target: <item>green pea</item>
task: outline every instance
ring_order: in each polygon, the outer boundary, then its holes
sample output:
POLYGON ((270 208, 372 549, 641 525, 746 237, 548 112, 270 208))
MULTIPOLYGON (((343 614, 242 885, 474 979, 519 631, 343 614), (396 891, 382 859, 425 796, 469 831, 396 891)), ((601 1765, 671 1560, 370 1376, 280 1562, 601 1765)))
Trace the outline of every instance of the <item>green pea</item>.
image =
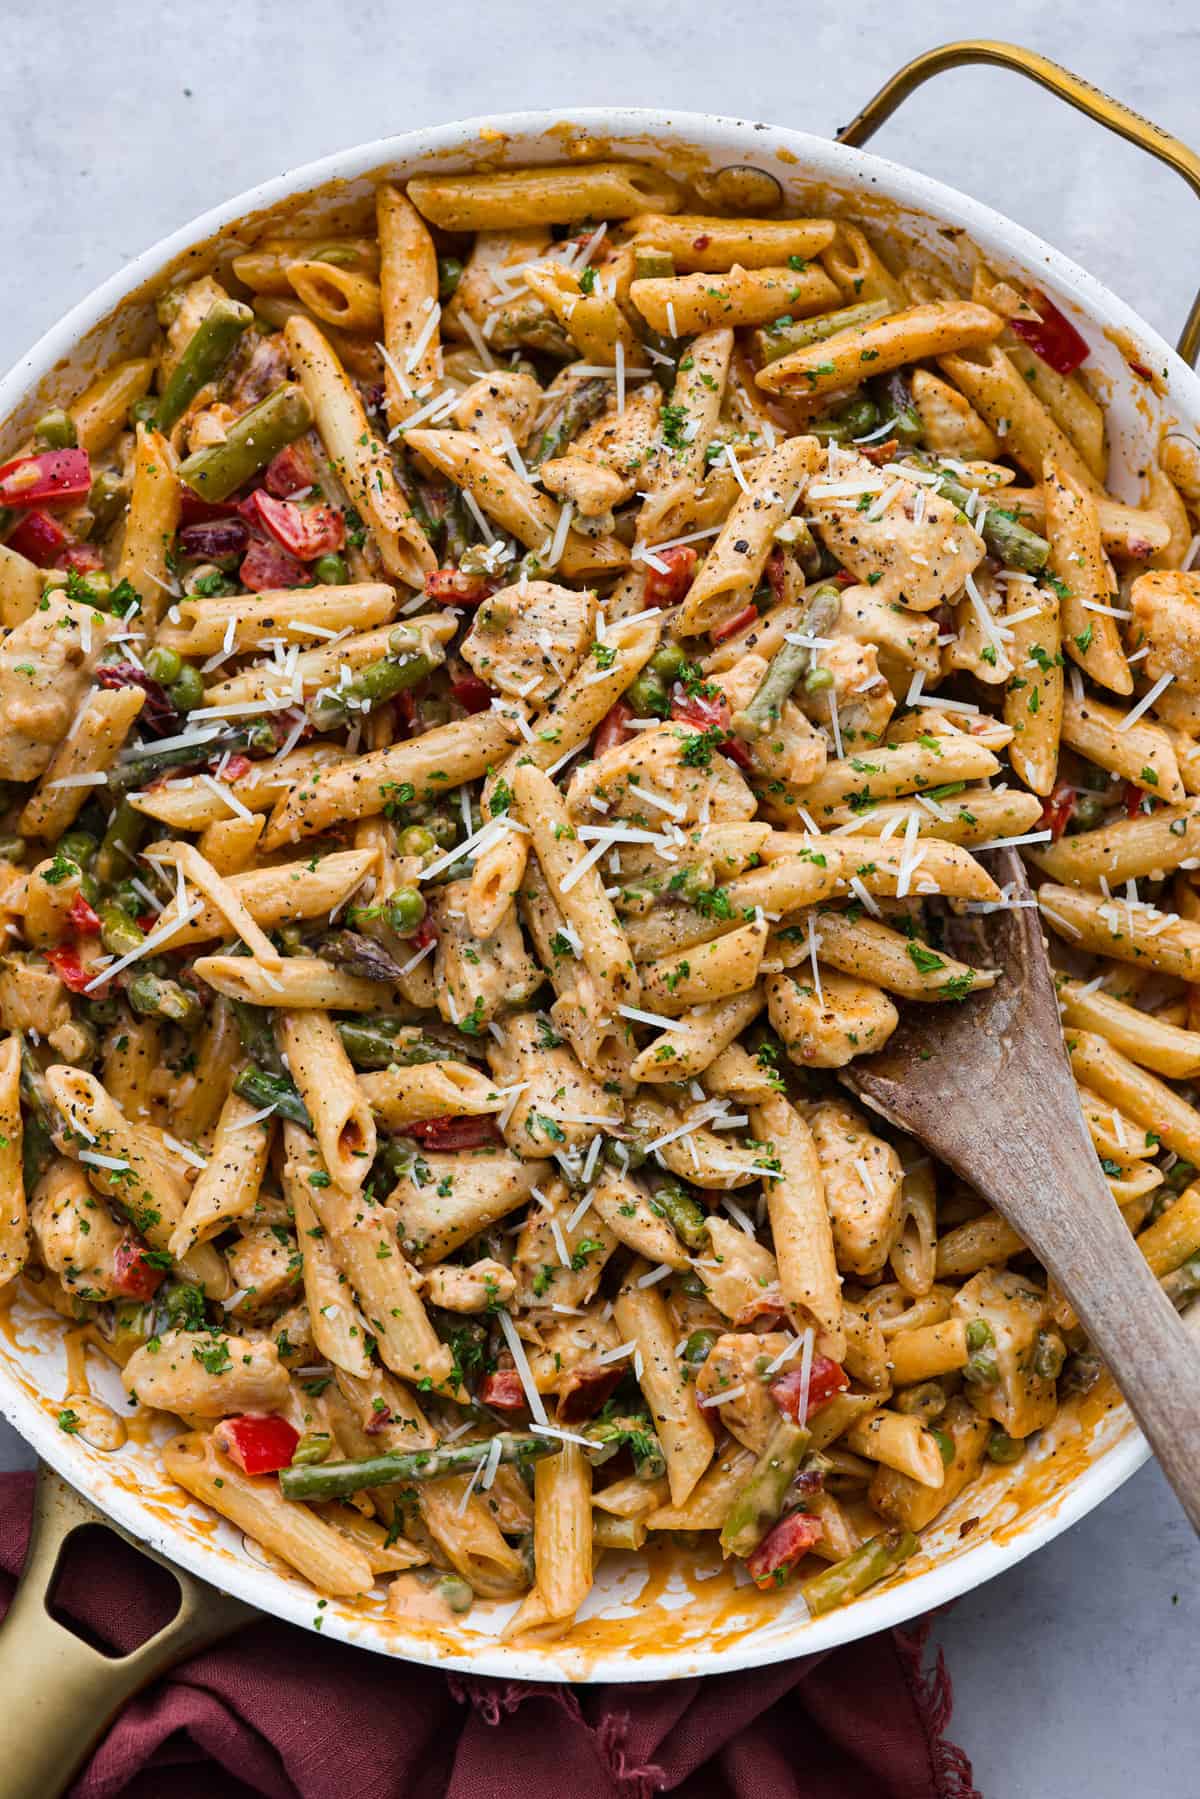
POLYGON ((1061 1372, 1066 1359, 1066 1347, 1058 1333, 1043 1329, 1038 1334, 1035 1344, 1034 1357, 1034 1370, 1040 1377, 1056 1381, 1061 1372))
POLYGON ((968 1350, 973 1352, 994 1343, 994 1333, 986 1320, 977 1318, 970 1321, 967 1326, 965 1335, 968 1350))
POLYGON ((142 424, 153 426, 157 414, 158 404, 157 398, 149 395, 145 395, 132 403, 129 410, 130 421, 133 425, 142 424))
POLYGON ((85 869, 90 866, 98 847, 98 840, 91 834, 82 830, 72 830, 65 833, 59 841, 59 849, 80 867, 85 869))
POLYGON ((990 1435, 986 1448, 986 1454, 991 1461, 998 1464, 1010 1464, 1021 1458, 1024 1446, 1022 1441, 1011 1437, 1001 1430, 997 1429, 990 1435))
POLYGON ((399 887, 388 899, 388 916, 391 927, 399 937, 408 937, 414 934, 423 921, 426 911, 425 901, 416 887, 399 887))
POLYGON ((645 668, 627 690, 625 697, 637 717, 659 716, 666 717, 670 706, 669 696, 663 681, 645 668))
POLYGON ((60 408, 53 408, 40 417, 34 425, 34 438, 39 449, 51 450, 73 448, 77 446, 78 438, 75 424, 69 413, 60 408))
POLYGON ((651 671, 665 682, 673 681, 679 677, 687 661, 686 655, 682 647, 674 643, 668 643, 656 651, 649 664, 651 671))
POLYGON ((15 833, 0 833, 0 860, 16 864, 23 862, 27 854, 28 846, 25 840, 15 833))
POLYGON ((805 678, 804 685, 806 692, 813 693, 828 690, 834 685, 834 676, 832 671, 825 667, 818 667, 809 671, 805 678))
POLYGON ((436 841, 432 832, 423 826, 409 826, 400 834, 397 844, 398 851, 401 856, 424 857, 436 848, 436 841))
POLYGON ((144 660, 146 671, 153 679, 168 687, 178 680, 183 670, 183 660, 178 651, 171 647, 155 645, 146 654, 144 660))
POLYGON ((349 580, 349 571, 345 559, 338 553, 328 552, 316 559, 312 566, 312 571, 319 583, 326 585, 343 585, 349 580))
POLYGON ((956 1452, 953 1437, 947 1432, 937 1427, 929 1427, 930 1433, 938 1447, 944 1466, 949 1467, 954 1461, 956 1452))
POLYGON ((999 1379, 999 1369, 995 1357, 981 1351, 970 1356, 963 1369, 964 1379, 971 1383, 990 1386, 996 1384, 999 1379))
POLYGON ((204 694, 204 683, 200 672, 191 664, 184 664, 181 673, 168 689, 169 696, 178 711, 189 712, 203 703, 204 694))
POLYGON ((464 265, 460 259, 451 255, 443 255, 438 258, 438 276, 439 298, 442 302, 448 301, 454 294, 461 280, 464 270, 464 265))
POLYGON ((692 1332, 684 1345, 683 1358, 692 1365, 702 1364, 708 1357, 717 1339, 717 1333, 709 1329, 703 1329, 692 1332))
POLYGON ((452 848, 458 840, 458 822, 452 817, 444 813, 436 812, 429 815, 426 820, 426 826, 440 849, 452 848))
POLYGON ((446 1574, 436 1583, 435 1590, 453 1613, 462 1615, 470 1611, 475 1597, 472 1587, 458 1574, 446 1574))

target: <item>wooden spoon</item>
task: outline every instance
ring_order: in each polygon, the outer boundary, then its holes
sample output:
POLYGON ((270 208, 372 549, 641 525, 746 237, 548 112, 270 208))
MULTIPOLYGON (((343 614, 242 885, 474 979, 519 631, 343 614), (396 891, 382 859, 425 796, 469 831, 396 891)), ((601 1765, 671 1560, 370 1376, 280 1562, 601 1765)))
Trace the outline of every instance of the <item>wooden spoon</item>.
MULTIPOLYGON (((1195 1529, 1200 1533, 1200 1350, 1136 1247, 1105 1182, 1085 1124, 1065 1051, 1053 981, 1034 907, 947 919, 946 947, 963 960, 1003 971, 998 983, 958 1004, 910 1005, 885 1049, 842 1070, 840 1079, 885 1120, 921 1141, 1008 1220, 1065 1293, 1098 1353, 1105 1359, 1195 1529)), ((1020 857, 1011 847, 991 854, 991 872, 1016 900, 1032 897, 1020 857)))

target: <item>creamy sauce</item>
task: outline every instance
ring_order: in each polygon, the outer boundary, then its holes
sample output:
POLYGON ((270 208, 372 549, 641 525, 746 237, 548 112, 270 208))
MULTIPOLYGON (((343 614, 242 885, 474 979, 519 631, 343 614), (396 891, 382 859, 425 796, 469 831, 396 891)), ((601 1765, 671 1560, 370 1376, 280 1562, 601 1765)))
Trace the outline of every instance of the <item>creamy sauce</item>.
POLYGON ((78 1421, 74 1432, 98 1451, 113 1452, 125 1444, 127 1434, 125 1421, 105 1402, 92 1394, 86 1364, 87 1347, 92 1337, 91 1326, 67 1331, 64 1340, 66 1359, 66 1391, 62 1410, 73 1412, 78 1421))

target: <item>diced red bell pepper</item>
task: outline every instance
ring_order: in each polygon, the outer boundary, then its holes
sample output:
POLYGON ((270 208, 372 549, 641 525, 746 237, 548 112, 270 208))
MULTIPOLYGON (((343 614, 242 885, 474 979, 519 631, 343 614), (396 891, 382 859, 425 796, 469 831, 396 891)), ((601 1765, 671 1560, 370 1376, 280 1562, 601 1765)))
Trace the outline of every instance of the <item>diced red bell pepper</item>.
POLYGON ((877 466, 890 462, 894 459, 899 447, 899 440, 895 438, 890 438, 881 443, 856 446, 860 454, 877 466))
POLYGON ((310 576, 303 564, 277 544, 257 539, 252 542, 239 570, 239 577, 246 588, 259 592, 280 588, 296 587, 308 581, 310 576))
POLYGON ((112 1284, 123 1297, 134 1300, 148 1300, 164 1278, 164 1271, 146 1260, 147 1252, 144 1244, 132 1236, 125 1236, 114 1251, 111 1278, 112 1284))
POLYGON ((790 1316, 778 1285, 773 1285, 758 1292, 738 1311, 733 1321, 737 1330, 744 1330, 764 1320, 777 1329, 787 1328, 790 1323, 790 1316))
POLYGON ((714 644, 723 642, 737 635, 755 622, 760 615, 756 606, 751 603, 711 630, 710 635, 714 644))
POLYGON ((1030 294, 1031 304, 1040 316, 1039 320, 1018 317, 1009 320, 1011 330, 1039 356, 1061 375, 1069 375, 1086 361, 1090 353, 1088 344, 1074 325, 1042 292, 1035 290, 1030 294))
POLYGON ((237 1417, 224 1419, 215 1427, 214 1436, 218 1448, 244 1473, 251 1476, 276 1472, 290 1464, 300 1439, 297 1431, 286 1419, 274 1414, 246 1414, 237 1417))
POLYGON ((782 548, 777 546, 768 557, 765 570, 765 577, 771 590, 773 601, 778 605, 786 598, 785 587, 786 582, 784 553, 782 548))
POLYGON ((0 467, 0 505, 20 508, 72 504, 88 496, 92 479, 88 452, 81 449, 61 449, 15 459, 0 467))
POLYGON ((488 709, 494 696, 492 691, 483 680, 471 673, 457 677, 450 682, 450 690, 454 700, 472 714, 479 713, 488 709))
POLYGON ((576 1368, 564 1377, 559 1390, 558 1416, 560 1421, 568 1424, 582 1421, 595 1415, 615 1390, 626 1371, 621 1363, 605 1366, 594 1365, 576 1368))
POLYGON ((429 573, 425 578, 425 592, 427 597, 441 604, 471 606, 477 605, 496 591, 496 584, 485 576, 465 573, 456 567, 448 566, 429 573))
POLYGON ((525 1410, 527 1406, 527 1399, 519 1376, 514 1368, 499 1368, 486 1376, 480 1387, 479 1396, 481 1403, 499 1411, 515 1412, 525 1410))
POLYGON ((413 1137, 430 1151, 469 1149, 500 1144, 503 1140, 491 1114, 461 1117, 445 1116, 415 1122, 404 1128, 403 1134, 413 1137))
POLYGON ((694 579, 698 553, 693 545, 682 545, 653 552, 655 561, 667 565, 661 570, 647 561, 644 593, 645 607, 669 608, 681 602, 694 579))
MULTIPOLYGON (((849 1389, 849 1379, 843 1367, 835 1361, 822 1355, 814 1355, 809 1381, 806 1420, 838 1394, 849 1389)), ((793 1366, 770 1383, 769 1392, 779 1410, 798 1423, 804 1371, 798 1366, 793 1366)))
POLYGON ((45 568, 57 565, 70 540, 67 533, 56 520, 42 510, 31 510, 20 519, 7 538, 8 546, 39 567, 45 568))
POLYGON ((376 1434, 395 1421, 390 1408, 386 1404, 380 1403, 377 1410, 373 1410, 371 1416, 364 1426, 364 1432, 368 1435, 376 1434))
POLYGON ((247 522, 261 526, 282 549, 304 562, 341 549, 345 542, 345 521, 341 512, 324 504, 301 506, 275 497, 259 488, 241 506, 240 511, 247 522))
POLYGON ((224 764, 221 778, 228 782, 235 782, 249 773, 253 765, 250 759, 242 755, 238 754, 229 757, 224 764))
POLYGON ((82 893, 77 893, 67 913, 68 921, 74 930, 82 934, 98 934, 101 928, 100 917, 82 893))
POLYGON ((1053 842, 1059 841, 1069 824, 1074 809, 1075 791, 1070 782, 1060 781, 1055 786, 1050 796, 1044 801, 1039 824, 1040 829, 1050 828, 1053 842))
POLYGON ((59 946, 45 951, 47 959, 63 983, 71 992, 80 993, 85 990, 94 972, 83 966, 76 950, 69 946, 59 946))
POLYGON ((844 568, 836 572, 832 578, 835 585, 845 588, 856 584, 857 577, 844 568))
POLYGON ((89 543, 69 543, 61 553, 60 566, 67 568, 84 577, 97 572, 103 568, 103 558, 98 550, 89 543))
POLYGON ((412 941, 416 948, 422 949, 438 941, 439 933, 435 922, 431 914, 427 912, 413 936, 412 941))
POLYGON ((629 722, 634 716, 632 709, 624 700, 618 700, 600 722, 596 730, 594 740, 594 753, 598 757, 626 742, 633 734, 629 727, 629 722))
POLYGON ((746 1561, 747 1570, 760 1588, 766 1590, 784 1586, 793 1567, 822 1539, 823 1527, 820 1519, 803 1512, 796 1511, 783 1518, 767 1535, 746 1561))
POLYGON ((1128 818, 1133 820, 1143 812, 1143 802, 1149 800, 1153 807, 1153 796, 1149 795, 1142 787, 1130 780, 1125 786, 1123 798, 1125 811, 1128 818))
POLYGON ((272 459, 264 472, 263 481, 268 493, 278 499, 287 499, 293 494, 313 485, 317 476, 316 465, 311 450, 304 440, 300 439, 287 446, 272 459))

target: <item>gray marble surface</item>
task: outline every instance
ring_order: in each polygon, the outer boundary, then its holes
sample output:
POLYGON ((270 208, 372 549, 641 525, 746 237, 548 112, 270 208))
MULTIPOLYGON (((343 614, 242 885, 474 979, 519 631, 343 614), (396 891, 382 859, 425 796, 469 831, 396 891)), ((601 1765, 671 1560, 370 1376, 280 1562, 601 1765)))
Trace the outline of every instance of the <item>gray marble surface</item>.
MULTIPOLYGON (((1121 0, 1013 0, 964 8, 958 0, 862 0, 853 8, 748 4, 743 0, 599 0, 552 9, 542 0, 455 0, 354 9, 294 0, 286 9, 252 0, 209 0, 202 14, 112 0, 104 7, 63 0, 36 13, 3 0, 4 54, 0 61, 0 160, 6 168, 7 270, 0 324, 0 364, 6 366, 64 309, 162 234, 252 183, 345 145, 426 123, 525 106, 617 103, 682 107, 782 122, 830 135, 898 65, 929 45, 971 33, 1023 41, 1064 62, 1172 131, 1200 145, 1200 15, 1195 0, 1162 0, 1135 15, 1121 0)), ((954 1675, 957 1703, 951 1735, 970 1752, 986 1799, 1183 1799, 1196 1793, 1200 1551, 1157 1471, 1149 1468, 1065 1538, 955 1606, 936 1626, 954 1675)), ((989 69, 946 75, 883 130, 877 148, 978 195, 1087 264, 1170 337, 1182 324, 1197 276, 1200 206, 1176 177, 1015 78, 989 69)), ((29 1460, 19 1440, 0 1424, 0 1467, 29 1460)))

